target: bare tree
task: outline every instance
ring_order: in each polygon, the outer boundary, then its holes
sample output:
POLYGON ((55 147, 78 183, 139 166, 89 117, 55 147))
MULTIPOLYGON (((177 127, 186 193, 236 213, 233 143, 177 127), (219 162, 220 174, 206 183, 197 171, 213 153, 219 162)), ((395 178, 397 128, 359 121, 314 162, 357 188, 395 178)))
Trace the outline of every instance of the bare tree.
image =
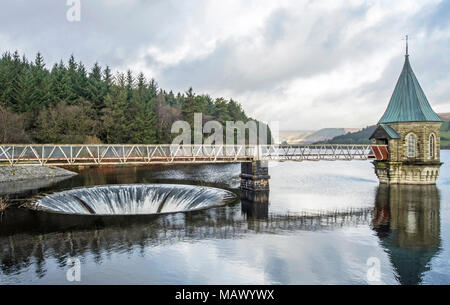
POLYGON ((26 143, 27 139, 24 128, 23 119, 21 115, 14 113, 8 109, 0 105, 0 143, 16 144, 21 143, 26 143))

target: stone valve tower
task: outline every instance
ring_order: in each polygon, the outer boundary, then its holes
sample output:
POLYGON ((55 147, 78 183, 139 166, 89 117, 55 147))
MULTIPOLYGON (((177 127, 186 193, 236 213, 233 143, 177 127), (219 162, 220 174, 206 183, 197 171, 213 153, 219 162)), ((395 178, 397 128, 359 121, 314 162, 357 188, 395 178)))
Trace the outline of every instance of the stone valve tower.
POLYGON ((390 184, 435 184, 439 174, 441 164, 440 159, 440 128, 442 121, 438 115, 432 109, 410 65, 408 50, 408 45, 406 42, 406 52, 404 65, 386 111, 380 119, 374 132, 370 138, 377 144, 387 144, 389 155, 387 160, 379 161, 374 161, 375 171, 381 183, 390 184))

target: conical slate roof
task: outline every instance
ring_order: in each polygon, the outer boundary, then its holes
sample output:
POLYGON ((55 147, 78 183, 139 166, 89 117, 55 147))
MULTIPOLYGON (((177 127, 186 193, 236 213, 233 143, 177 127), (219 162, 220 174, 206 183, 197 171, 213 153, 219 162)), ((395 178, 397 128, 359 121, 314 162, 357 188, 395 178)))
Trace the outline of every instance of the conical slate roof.
POLYGON ((442 121, 438 115, 433 111, 410 65, 409 56, 406 54, 404 65, 388 106, 379 123, 410 122, 418 122, 431 121, 440 122, 442 121))

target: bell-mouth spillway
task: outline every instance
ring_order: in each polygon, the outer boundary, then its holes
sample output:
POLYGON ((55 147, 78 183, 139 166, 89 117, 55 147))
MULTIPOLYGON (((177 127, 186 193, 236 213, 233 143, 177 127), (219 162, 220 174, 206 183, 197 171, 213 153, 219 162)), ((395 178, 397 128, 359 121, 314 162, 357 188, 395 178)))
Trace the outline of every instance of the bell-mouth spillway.
POLYGON ((217 188, 191 185, 165 184, 130 184, 128 185, 106 185, 72 189, 45 195, 25 205, 25 206, 34 210, 59 214, 107 216, 112 215, 150 215, 190 211, 203 209, 223 205, 232 201, 236 198, 235 194, 229 191, 217 188))

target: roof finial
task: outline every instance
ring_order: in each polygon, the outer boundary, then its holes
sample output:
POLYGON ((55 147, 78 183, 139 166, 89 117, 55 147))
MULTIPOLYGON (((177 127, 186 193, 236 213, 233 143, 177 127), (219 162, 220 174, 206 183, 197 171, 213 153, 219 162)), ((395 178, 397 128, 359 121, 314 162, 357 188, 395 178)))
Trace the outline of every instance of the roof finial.
POLYGON ((408 35, 406 35, 406 56, 409 56, 408 51, 408 35))

